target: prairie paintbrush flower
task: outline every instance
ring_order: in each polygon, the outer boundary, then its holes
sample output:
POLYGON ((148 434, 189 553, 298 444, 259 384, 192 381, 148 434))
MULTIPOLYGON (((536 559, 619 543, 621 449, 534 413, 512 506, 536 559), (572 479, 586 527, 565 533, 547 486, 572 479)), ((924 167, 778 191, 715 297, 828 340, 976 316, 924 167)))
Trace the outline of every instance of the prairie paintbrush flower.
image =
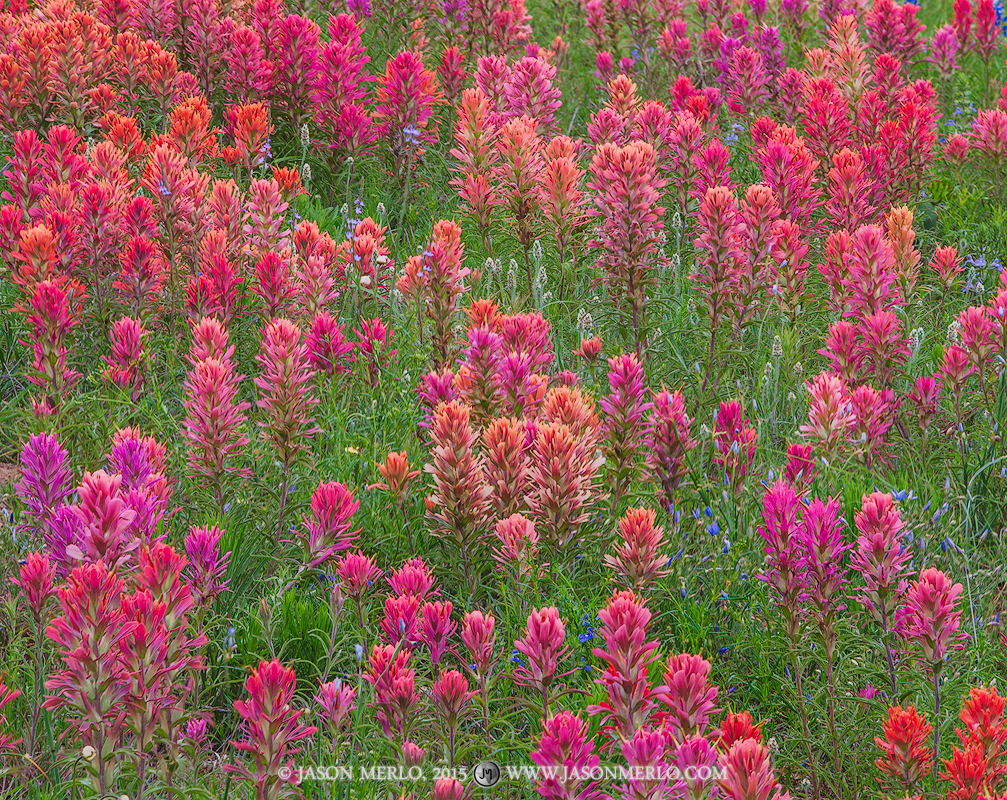
POLYGON ((448 641, 456 630, 457 624, 451 618, 453 607, 451 602, 432 601, 424 604, 420 609, 420 627, 419 631, 420 639, 427 648, 431 661, 431 665, 437 670, 444 655, 448 649, 448 641))

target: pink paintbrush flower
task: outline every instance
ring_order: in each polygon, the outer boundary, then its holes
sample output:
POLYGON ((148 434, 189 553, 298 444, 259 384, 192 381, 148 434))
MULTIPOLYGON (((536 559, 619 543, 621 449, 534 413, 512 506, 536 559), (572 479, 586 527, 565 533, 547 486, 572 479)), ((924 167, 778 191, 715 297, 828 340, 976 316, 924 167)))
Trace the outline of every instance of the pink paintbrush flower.
POLYGON ((334 744, 350 719, 350 714, 357 708, 356 701, 357 691, 350 685, 337 680, 319 684, 319 693, 313 697, 320 707, 317 713, 327 728, 334 744))
POLYGON ((420 628, 419 633, 420 639, 427 648, 432 665, 436 670, 448 648, 448 642, 458 626, 451 618, 453 606, 450 601, 442 602, 434 601, 425 603, 420 610, 420 628))
POLYGON ((387 738, 401 741, 407 738, 413 712, 418 701, 415 689, 415 671, 409 666, 410 652, 408 648, 397 649, 391 645, 374 645, 363 679, 372 685, 377 718, 387 738))
POLYGON ((104 373, 106 380, 122 388, 130 391, 133 402, 137 401, 143 386, 144 378, 143 371, 145 342, 147 334, 139 320, 126 317, 122 317, 113 324, 110 333, 112 355, 101 357, 108 366, 104 373))
POLYGON ((712 718, 719 710, 715 705, 718 694, 717 687, 709 683, 711 664, 698 655, 684 653, 669 655, 663 677, 664 692, 658 697, 668 710, 665 724, 676 742, 683 742, 686 736, 703 736, 712 718))
POLYGON ((289 779, 284 776, 285 761, 301 751, 297 743, 315 733, 318 728, 301 723, 304 711, 293 707, 296 679, 295 671, 274 660, 268 663, 263 661, 246 679, 244 686, 247 699, 234 701, 234 709, 241 718, 240 730, 244 735, 243 739, 230 742, 234 747, 248 756, 252 763, 228 764, 225 770, 252 784, 258 797, 269 798, 280 796, 283 786, 289 779))
POLYGON ((591 653, 605 663, 605 669, 595 682, 606 690, 607 698, 598 704, 588 706, 587 710, 590 715, 602 714, 602 721, 624 739, 632 737, 639 728, 647 725, 660 694, 666 687, 651 687, 648 678, 648 668, 657 658, 658 641, 648 638, 647 626, 653 616, 646 605, 631 591, 616 591, 598 614, 602 626, 599 632, 605 643, 605 648, 594 648, 591 653))
POLYGON ((875 492, 863 496, 861 510, 855 514, 855 523, 859 535, 855 549, 851 556, 851 564, 860 574, 863 581, 861 592, 855 599, 862 603, 872 618, 880 624, 890 625, 908 587, 904 569, 910 558, 911 553, 904 545, 901 533, 904 526, 899 511, 890 494, 875 492))
POLYGON ((903 636, 918 645, 925 661, 932 665, 942 664, 950 650, 960 645, 960 641, 968 637, 965 633, 959 632, 961 613, 958 605, 963 589, 961 584, 952 584, 950 579, 942 572, 934 568, 921 570, 919 578, 911 583, 905 595, 905 604, 898 618, 898 627, 903 636))
POLYGON ((587 186, 594 194, 594 208, 589 214, 600 222, 598 239, 591 241, 588 246, 603 250, 599 262, 604 271, 604 280, 620 314, 625 315, 633 332, 636 355, 642 360, 647 339, 646 332, 647 290, 654 279, 653 270, 661 261, 658 238, 664 228, 662 221, 665 209, 660 204, 660 193, 666 181, 658 175, 655 149, 644 141, 634 141, 623 147, 608 142, 596 148, 590 167, 591 178, 587 186))
POLYGON ((436 679, 431 689, 431 697, 441 725, 448 731, 448 763, 454 765, 456 740, 459 724, 471 709, 471 700, 478 692, 468 690, 468 682, 463 674, 455 670, 447 670, 436 679))
POLYGON ((570 673, 558 673, 561 663, 569 654, 570 648, 564 644, 565 626, 559 615, 559 611, 553 606, 532 611, 528 618, 524 638, 515 640, 514 645, 516 650, 528 660, 527 665, 521 665, 514 670, 514 680, 520 685, 529 686, 541 695, 543 712, 544 717, 549 717, 549 699, 550 689, 555 681, 570 673))
POLYGON ((576 715, 569 711, 564 710, 551 717, 542 718, 543 731, 536 748, 529 758, 543 770, 536 786, 537 793, 547 800, 570 800, 594 796, 595 783, 587 778, 599 763, 594 740, 587 738, 587 725, 576 715))
POLYGON ((300 329, 292 322, 282 317, 269 321, 263 329, 260 350, 256 357, 264 372, 253 381, 262 395, 256 405, 267 413, 267 419, 260 423, 281 461, 285 476, 298 456, 308 448, 308 441, 318 430, 311 415, 311 409, 318 401, 309 387, 314 371, 309 364, 307 347, 302 340, 300 329))
POLYGON ((428 564, 421 558, 410 558, 404 562, 402 566, 387 578, 391 590, 398 596, 411 595, 417 598, 419 602, 423 602, 429 597, 439 595, 439 590, 435 588, 435 579, 428 564))
MULTIPOLYGON (((219 507, 223 507, 225 495, 224 483, 227 476, 245 474, 233 462, 248 441, 243 431, 247 417, 244 412, 251 407, 251 403, 238 401, 239 386, 245 376, 236 374, 230 358, 233 348, 229 347, 219 355, 195 362, 184 383, 186 417, 183 423, 183 433, 189 444, 188 461, 189 472, 204 479, 210 484, 219 507)), ((226 336, 219 346, 226 347, 226 336)))
POLYGON ((826 371, 821 373, 805 385, 809 395, 809 422, 799 427, 802 435, 813 440, 816 446, 828 456, 832 457, 846 440, 848 430, 854 421, 849 405, 849 398, 843 380, 833 373, 826 371))
POLYGON ((461 639, 472 661, 474 672, 480 680, 484 680, 490 673, 494 658, 495 640, 495 620, 492 614, 484 614, 478 609, 465 615, 462 624, 461 639))
POLYGON ((302 541, 305 566, 310 569, 317 567, 330 559, 336 554, 353 546, 360 529, 350 532, 353 516, 361 505, 342 483, 321 481, 313 492, 311 502, 311 515, 303 518, 303 530, 299 526, 294 533, 302 541))
POLYGON ((56 576, 56 571, 48 556, 34 552, 29 554, 20 569, 19 578, 9 578, 13 584, 19 586, 37 626, 47 619, 50 602, 56 594, 54 583, 56 576))

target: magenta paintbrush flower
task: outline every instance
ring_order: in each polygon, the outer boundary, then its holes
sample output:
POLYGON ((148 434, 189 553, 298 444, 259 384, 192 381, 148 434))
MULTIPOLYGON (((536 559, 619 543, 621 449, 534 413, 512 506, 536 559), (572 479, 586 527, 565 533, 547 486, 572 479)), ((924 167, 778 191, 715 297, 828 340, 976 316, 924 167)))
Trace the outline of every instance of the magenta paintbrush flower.
POLYGON ((652 405, 645 400, 646 387, 643 366, 634 354, 625 354, 608 359, 609 395, 601 399, 599 404, 605 415, 603 430, 605 451, 609 462, 610 480, 614 495, 613 507, 617 506, 619 498, 623 496, 639 471, 640 440, 645 424, 645 415, 652 405))
POLYGON ((740 492, 746 473, 751 467, 755 452, 758 435, 757 431, 749 426, 749 420, 743 417, 741 402, 737 400, 721 402, 714 421, 714 463, 723 468, 736 492, 740 492))
POLYGON ((582 800, 595 796, 595 782, 588 777, 599 764, 599 759, 595 752, 595 742, 587 736, 588 732, 587 725, 575 714, 565 710, 552 717, 545 717, 542 721, 543 732, 538 742, 538 748, 530 754, 530 759, 544 769, 535 787, 538 794, 547 800, 582 800))
POLYGON ((434 601, 425 603, 420 610, 420 623, 419 636, 420 640, 427 648, 431 661, 432 666, 436 669, 447 651, 449 640, 457 628, 457 624, 451 618, 453 606, 450 601, 442 602, 434 601))
POLYGON ((648 452, 647 457, 649 464, 654 470, 663 492, 662 500, 665 507, 669 507, 674 502, 677 490, 687 471, 686 456, 697 444, 690 431, 693 420, 687 415, 684 398, 681 391, 670 392, 663 388, 660 392, 655 392, 649 416, 645 440, 648 452))
POLYGON ((56 510, 64 506, 67 499, 72 495, 71 474, 68 467, 68 454, 53 434, 42 433, 31 435, 22 448, 20 456, 21 478, 14 488, 33 521, 45 531, 49 519, 56 510))
POLYGON ((185 541, 185 550, 189 561, 186 572, 195 605, 210 604, 227 589, 230 580, 221 580, 226 573, 230 562, 231 551, 221 555, 219 546, 224 533, 218 526, 192 526, 185 541))

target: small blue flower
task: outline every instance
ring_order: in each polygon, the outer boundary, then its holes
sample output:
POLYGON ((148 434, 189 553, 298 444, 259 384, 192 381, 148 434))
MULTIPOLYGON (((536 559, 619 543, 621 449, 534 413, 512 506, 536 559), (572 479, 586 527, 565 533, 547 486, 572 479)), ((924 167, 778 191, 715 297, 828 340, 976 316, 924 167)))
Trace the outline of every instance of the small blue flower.
POLYGON ((592 629, 588 629, 588 630, 579 634, 578 638, 581 643, 585 643, 594 638, 592 629))
POLYGON ((715 520, 708 525, 706 529, 711 537, 715 537, 719 535, 720 531, 718 522, 715 520))
POLYGON ((681 587, 680 594, 683 599, 687 598, 688 593, 685 587, 681 587))
POLYGON ((515 647, 512 651, 510 660, 511 662, 523 667, 523 662, 520 656, 519 652, 515 647))

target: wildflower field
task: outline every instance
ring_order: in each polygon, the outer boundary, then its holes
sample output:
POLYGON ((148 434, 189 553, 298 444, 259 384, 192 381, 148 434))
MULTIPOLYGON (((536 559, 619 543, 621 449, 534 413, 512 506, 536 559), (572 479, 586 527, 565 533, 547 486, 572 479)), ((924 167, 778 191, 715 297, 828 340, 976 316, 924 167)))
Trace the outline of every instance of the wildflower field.
POLYGON ((883 800, 1007 799, 1007 709, 996 684, 1007 663, 1007 315, 1007 16, 998 0, 900 4, 892 0, 349 0, 9 0, 0 18, 0 432, 0 800, 211 799, 883 800))

